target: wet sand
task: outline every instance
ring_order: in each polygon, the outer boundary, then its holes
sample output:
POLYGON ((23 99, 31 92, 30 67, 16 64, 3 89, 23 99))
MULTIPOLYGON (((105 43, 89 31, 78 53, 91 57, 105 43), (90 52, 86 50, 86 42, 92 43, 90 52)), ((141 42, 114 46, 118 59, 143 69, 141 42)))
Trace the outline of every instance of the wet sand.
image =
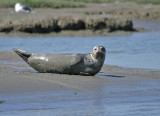
POLYGON ((81 115, 81 113, 84 115, 96 115, 98 114, 105 115, 109 113, 111 115, 116 115, 122 113, 119 115, 126 115, 139 113, 146 114, 143 110, 150 109, 151 112, 157 114, 159 113, 160 99, 160 85, 160 71, 158 70, 124 68, 116 66, 112 66, 104 65, 101 71, 97 75, 93 76, 64 75, 56 74, 39 73, 30 67, 18 57, 19 56, 12 52, 0 52, 0 101, 4 101, 1 105, 0 113, 7 116, 11 114, 14 115, 37 115, 41 114, 44 115, 48 114, 63 115, 81 115), (143 103, 154 105, 154 108, 146 105, 143 103), (134 107, 131 111, 127 111, 129 107, 134 107))

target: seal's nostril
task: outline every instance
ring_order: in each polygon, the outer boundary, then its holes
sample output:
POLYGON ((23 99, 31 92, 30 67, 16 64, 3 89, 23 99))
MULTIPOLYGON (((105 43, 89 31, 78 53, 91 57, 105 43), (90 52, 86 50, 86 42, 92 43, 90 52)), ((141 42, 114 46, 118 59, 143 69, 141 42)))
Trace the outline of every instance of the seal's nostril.
POLYGON ((103 47, 100 48, 102 49, 100 50, 105 51, 105 48, 103 47))

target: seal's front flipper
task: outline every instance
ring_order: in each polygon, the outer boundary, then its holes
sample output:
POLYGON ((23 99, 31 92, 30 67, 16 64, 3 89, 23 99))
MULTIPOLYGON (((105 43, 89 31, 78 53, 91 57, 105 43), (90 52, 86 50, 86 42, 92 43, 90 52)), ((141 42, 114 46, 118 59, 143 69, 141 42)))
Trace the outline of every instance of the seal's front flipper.
POLYGON ((33 54, 19 49, 14 48, 13 51, 15 51, 26 63, 28 60, 28 58, 33 54))

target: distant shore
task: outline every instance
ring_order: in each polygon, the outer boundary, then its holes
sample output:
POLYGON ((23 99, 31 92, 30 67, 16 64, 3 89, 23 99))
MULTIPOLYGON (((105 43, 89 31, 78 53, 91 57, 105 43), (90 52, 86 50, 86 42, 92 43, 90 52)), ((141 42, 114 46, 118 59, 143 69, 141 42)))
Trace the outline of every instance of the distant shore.
POLYGON ((128 3, 102 3, 98 4, 96 3, 94 4, 88 3, 85 8, 64 8, 60 9, 42 8, 38 8, 34 9, 32 13, 22 14, 24 13, 15 13, 13 8, 0 8, 0 35, 11 34, 18 34, 22 33, 31 34, 48 34, 52 33, 56 35, 106 35, 112 33, 119 32, 121 33, 126 32, 130 32, 139 31, 139 29, 134 29, 132 19, 149 19, 160 20, 160 5, 146 4, 141 4, 126 2, 128 3))

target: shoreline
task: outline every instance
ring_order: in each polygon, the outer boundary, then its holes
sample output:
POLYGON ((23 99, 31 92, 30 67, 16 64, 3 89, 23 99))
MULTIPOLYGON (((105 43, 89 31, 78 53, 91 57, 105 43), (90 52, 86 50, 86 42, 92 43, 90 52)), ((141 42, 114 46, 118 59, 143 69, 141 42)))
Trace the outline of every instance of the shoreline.
POLYGON ((153 80, 160 81, 160 70, 148 69, 129 68, 125 68, 117 66, 104 65, 102 69, 97 75, 93 76, 89 76, 69 75, 60 74, 44 73, 39 73, 33 69, 27 64, 17 55, 13 52, 0 52, 0 92, 3 93, 11 93, 27 91, 29 92, 34 91, 46 90, 55 89, 64 89, 68 88, 77 90, 95 90, 104 85, 107 83, 107 79, 113 79, 113 82, 116 78, 123 79, 134 79, 153 80))
POLYGON ((127 113, 130 115, 132 110, 132 114, 136 114, 137 110, 146 115, 143 109, 152 109, 149 111, 153 114, 156 110, 158 116, 159 112, 159 100, 160 96, 159 92, 160 88, 159 86, 160 82, 160 70, 154 70, 130 68, 125 68, 114 66, 104 65, 101 71, 97 75, 93 76, 66 75, 62 74, 42 73, 37 72, 26 64, 19 56, 12 52, 0 52, 0 103, 1 108, 0 110, 0 114, 7 116, 13 115, 17 116, 26 115, 33 115, 38 116, 43 113, 44 115, 48 114, 63 115, 81 115, 82 113, 85 115, 95 115, 97 114, 108 115, 108 113, 115 115, 123 112, 122 116, 127 113), (153 104, 149 108, 147 104, 153 104), (138 105, 141 105, 140 109, 139 109, 138 105), (153 106, 154 104, 154 109, 152 112, 153 106), (128 107, 130 108, 128 113, 128 107), (93 111, 89 109, 94 109, 93 111), (105 110, 109 108, 109 110, 105 110))
POLYGON ((19 37, 23 36, 21 37, 30 36, 45 36, 43 37, 48 36, 103 36, 118 35, 123 35, 130 34, 136 32, 147 32, 149 31, 141 28, 136 28, 135 30, 137 31, 119 31, 109 32, 108 34, 107 30, 99 30, 95 31, 89 30, 78 30, 80 31, 68 30, 59 32, 43 33, 34 33, 30 34, 32 33, 18 32, 2 33, 0 33, 1 38, 3 36, 12 37, 21 36, 19 37))

